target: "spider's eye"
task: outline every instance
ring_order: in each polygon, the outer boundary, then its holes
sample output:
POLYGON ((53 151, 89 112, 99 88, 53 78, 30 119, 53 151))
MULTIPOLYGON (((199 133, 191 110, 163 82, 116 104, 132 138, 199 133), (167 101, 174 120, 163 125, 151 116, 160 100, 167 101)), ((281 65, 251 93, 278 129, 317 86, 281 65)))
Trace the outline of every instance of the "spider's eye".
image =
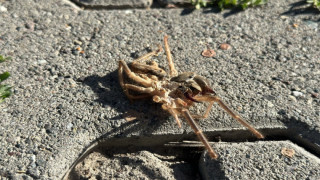
POLYGON ((185 91, 185 88, 181 85, 177 87, 179 88, 178 89, 181 91, 185 91))

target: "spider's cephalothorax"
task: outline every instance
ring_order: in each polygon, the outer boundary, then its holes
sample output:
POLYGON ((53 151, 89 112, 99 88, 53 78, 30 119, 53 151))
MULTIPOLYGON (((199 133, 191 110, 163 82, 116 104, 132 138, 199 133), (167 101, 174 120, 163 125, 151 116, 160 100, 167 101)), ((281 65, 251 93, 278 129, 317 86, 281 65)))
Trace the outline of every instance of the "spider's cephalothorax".
POLYGON ((210 88, 207 80, 203 77, 198 75, 193 72, 185 72, 181 74, 180 74, 177 76, 170 79, 171 82, 176 82, 181 83, 177 90, 183 94, 184 98, 186 98, 194 102, 199 102, 193 98, 195 96, 199 94, 204 95, 211 94, 215 94, 215 92, 210 88))
POLYGON ((165 50, 167 57, 170 73, 168 74, 161 68, 158 65, 155 61, 150 60, 150 58, 159 54, 162 50, 160 45, 158 50, 157 50, 140 57, 134 61, 129 66, 122 60, 119 61, 119 67, 118 72, 120 84, 128 98, 131 100, 152 97, 153 101, 157 103, 161 103, 164 110, 166 110, 173 115, 177 122, 180 128, 181 124, 179 118, 180 115, 184 116, 187 121, 206 148, 209 154, 212 158, 216 159, 218 156, 211 147, 197 124, 193 118, 205 118, 208 116, 213 104, 216 102, 229 114, 235 119, 250 130, 257 138, 264 138, 264 136, 228 107, 216 94, 210 87, 208 82, 204 77, 200 76, 193 72, 186 72, 178 74, 174 66, 168 42, 168 36, 164 37, 165 50), (202 115, 191 115, 189 111, 189 107, 198 102, 208 102, 209 104, 204 114, 202 115), (128 78, 135 82, 134 84, 126 83, 123 77, 124 72, 128 77, 128 78), (138 95, 134 95, 129 92, 134 91, 140 94, 138 95))

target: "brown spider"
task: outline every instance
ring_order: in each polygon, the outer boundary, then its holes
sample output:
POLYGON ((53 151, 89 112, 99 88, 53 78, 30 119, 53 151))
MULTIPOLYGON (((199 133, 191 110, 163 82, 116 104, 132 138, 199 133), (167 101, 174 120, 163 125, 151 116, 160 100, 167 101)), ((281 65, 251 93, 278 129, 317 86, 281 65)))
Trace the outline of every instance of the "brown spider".
POLYGON ((193 118, 207 118, 212 107, 215 102, 219 104, 224 110, 240 123, 251 131, 259 139, 264 138, 264 136, 229 108, 216 94, 209 86, 208 81, 203 77, 198 75, 193 72, 186 72, 179 74, 175 69, 168 43, 168 36, 164 37, 165 50, 170 71, 169 77, 167 73, 154 61, 145 62, 154 56, 157 56, 162 51, 162 47, 160 45, 158 50, 149 53, 140 57, 132 62, 129 68, 125 61, 121 60, 119 62, 119 67, 118 72, 120 84, 124 91, 124 92, 130 100, 152 97, 153 101, 157 103, 162 103, 162 108, 167 111, 172 115, 173 115, 179 127, 182 127, 178 116, 183 115, 198 137, 208 151, 210 156, 216 160, 218 156, 209 144, 208 141, 200 129, 197 123, 193 118), (209 104, 204 114, 205 115, 191 115, 188 109, 189 107, 198 102, 209 102, 209 104), (124 83, 123 70, 129 78, 137 84, 124 83), (133 95, 128 92, 130 91, 134 91, 139 93, 139 95, 133 95))

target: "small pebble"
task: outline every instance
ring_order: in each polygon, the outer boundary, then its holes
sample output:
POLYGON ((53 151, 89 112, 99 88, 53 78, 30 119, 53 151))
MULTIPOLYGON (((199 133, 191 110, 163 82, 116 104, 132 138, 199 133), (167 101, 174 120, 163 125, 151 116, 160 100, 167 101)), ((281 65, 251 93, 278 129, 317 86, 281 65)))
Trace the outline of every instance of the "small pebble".
POLYGON ((0 12, 7 12, 7 8, 3 6, 0 6, 0 12))
POLYGON ((82 42, 78 40, 74 40, 74 44, 77 45, 82 45, 82 42))
POLYGON ((272 102, 268 101, 267 105, 269 108, 274 107, 274 104, 272 102))
POLYGON ((130 14, 134 12, 131 10, 125 10, 124 13, 126 14, 130 14))
POLYGON ((303 93, 298 91, 293 91, 292 93, 295 97, 299 97, 303 96, 303 93))
POLYGON ((25 27, 30 30, 33 31, 34 31, 35 25, 35 23, 33 22, 29 22, 25 24, 25 27))
POLYGON ((229 50, 231 47, 229 44, 225 43, 224 43, 220 45, 220 49, 225 50, 229 50))
POLYGON ((302 51, 305 52, 309 51, 306 49, 308 48, 303 47, 302 46, 302 51))
POLYGON ((216 52, 214 50, 210 49, 207 49, 202 52, 202 56, 207 57, 212 57, 216 56, 216 52))
POLYGON ((43 64, 47 63, 47 61, 42 59, 40 60, 38 60, 38 64, 43 64))
POLYGON ((31 162, 35 162, 36 160, 36 156, 35 155, 31 155, 30 160, 31 162))
POLYGON ((311 96, 314 98, 318 98, 319 96, 319 94, 317 93, 311 93, 311 96))
POLYGON ((297 102, 297 99, 293 96, 290 95, 288 96, 291 101, 297 102))
POLYGON ((68 131, 69 130, 70 131, 73 126, 73 124, 72 123, 68 123, 66 127, 68 131))
POLYGON ((71 78, 68 78, 69 84, 70 82, 70 87, 72 88, 77 86, 76 82, 71 78))
POLYGON ((67 25, 66 25, 65 29, 67 30, 71 30, 73 28, 71 26, 67 25))

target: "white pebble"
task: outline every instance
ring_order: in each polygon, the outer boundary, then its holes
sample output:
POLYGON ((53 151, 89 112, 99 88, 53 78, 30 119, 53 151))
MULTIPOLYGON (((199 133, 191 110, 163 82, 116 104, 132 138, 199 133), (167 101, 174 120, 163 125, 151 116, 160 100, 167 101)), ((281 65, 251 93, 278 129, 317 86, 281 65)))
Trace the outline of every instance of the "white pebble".
POLYGON ((7 8, 3 6, 0 6, 0 12, 7 12, 7 8))
POLYGON ((69 130, 70 131, 73 126, 73 124, 72 123, 68 123, 66 127, 68 131, 69 130))
POLYGON ((36 157, 33 153, 33 155, 31 155, 30 160, 31 162, 35 162, 36 161, 36 157))
POLYGON ((38 60, 38 64, 43 64, 47 63, 47 61, 42 59, 40 60, 38 60))
POLYGON ((274 107, 274 104, 272 102, 268 101, 267 106, 270 108, 274 107))
POLYGON ((124 13, 126 14, 130 14, 134 12, 131 10, 125 10, 124 13))
POLYGON ((292 92, 295 97, 299 97, 303 96, 303 93, 298 91, 294 91, 292 92))

